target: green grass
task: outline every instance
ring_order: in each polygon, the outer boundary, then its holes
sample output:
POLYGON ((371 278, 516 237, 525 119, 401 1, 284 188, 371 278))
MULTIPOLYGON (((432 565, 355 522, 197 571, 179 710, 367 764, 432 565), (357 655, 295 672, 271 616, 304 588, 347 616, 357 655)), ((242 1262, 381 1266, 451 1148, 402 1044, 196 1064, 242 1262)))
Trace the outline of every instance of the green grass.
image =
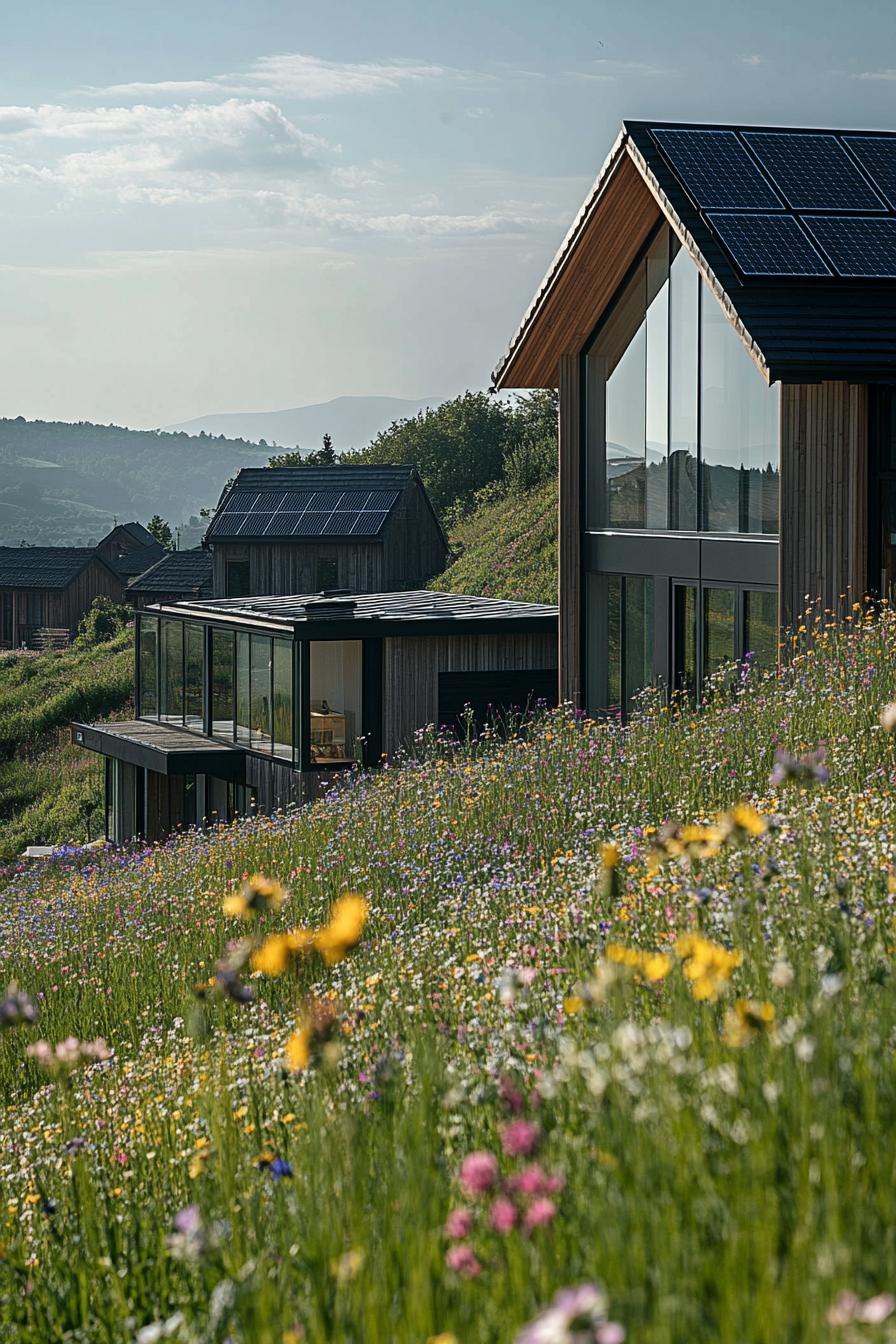
POLYGON ((93 753, 78 750, 70 744, 69 721, 110 716, 122 711, 131 698, 133 671, 133 635, 126 631, 110 642, 85 650, 48 651, 38 655, 13 653, 0 656, 0 864, 12 861, 30 843, 82 842, 102 829, 102 761, 93 753))
POLYGON ((557 481, 553 479, 522 495, 507 495, 483 504, 458 526, 449 541, 459 558, 429 585, 435 590, 544 603, 555 603, 557 599, 557 481))
MULTIPOLYGON (((430 738, 415 761, 378 773, 301 812, 178 837, 165 848, 19 875, 0 898, 2 974, 36 996, 41 1020, 0 1038, 0 1179, 0 1340, 129 1342, 156 1321, 182 1342, 419 1344, 444 1332, 465 1344, 510 1340, 565 1285, 599 1280, 630 1340, 660 1344, 888 1338, 886 1329, 829 1325, 827 1313, 845 1288, 867 1297, 896 1285, 896 1238, 891 1209, 896 1166, 896 980, 893 973, 896 755, 879 710, 896 697, 896 619, 889 615, 817 635, 780 677, 753 672, 694 715, 648 703, 629 728, 549 717, 462 754, 430 738), (255 1003, 195 997, 232 939, 321 922, 341 891, 364 892, 371 913, 357 949, 332 967, 306 956, 278 978, 245 971, 255 1003), (534 1161, 558 1184, 541 1226, 497 1232, 489 1224, 491 1199, 464 1195, 457 1176, 465 1156, 489 1150, 506 1186, 534 1161), (69 1035, 108 1040, 112 1060, 49 1083, 25 1048, 40 1036, 55 1044, 69 1035), (246 925, 224 915, 221 901, 254 871, 278 877, 292 892, 285 907, 246 925), (286 1046, 310 995, 331 1006, 335 1029, 304 1070, 290 1071, 286 1046), (776 746, 802 755, 825 743, 830 780, 769 784, 776 746), (449 1268, 445 1218, 462 1204, 471 1208, 470 1278, 449 1268), (731 952, 713 983, 686 956, 689 933, 731 952), (763 818, 724 834, 704 828, 719 812, 749 799, 763 818), (505 1152, 512 1112, 532 1122, 532 1157, 505 1152), (662 954, 638 974, 620 963, 615 947, 662 954), (176 1212, 192 1205, 193 1232, 173 1235, 176 1212), (699 824, 696 832, 657 831, 668 821, 699 824)), ((509 1186, 518 1217, 532 1216, 533 1200, 509 1186)))

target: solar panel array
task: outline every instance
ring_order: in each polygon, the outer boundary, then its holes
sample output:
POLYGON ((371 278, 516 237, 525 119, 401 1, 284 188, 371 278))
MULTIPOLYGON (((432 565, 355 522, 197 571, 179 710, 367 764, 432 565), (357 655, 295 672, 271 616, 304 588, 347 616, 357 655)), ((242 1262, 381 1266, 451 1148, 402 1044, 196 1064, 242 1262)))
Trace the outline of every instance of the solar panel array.
POLYGON ((220 535, 244 538, 331 537, 368 539, 377 536, 399 497, 399 491, 238 491, 230 493, 215 520, 215 531, 220 535))
POLYGON ((896 280, 896 135, 772 130, 653 127, 650 134, 743 277, 827 278, 896 280))

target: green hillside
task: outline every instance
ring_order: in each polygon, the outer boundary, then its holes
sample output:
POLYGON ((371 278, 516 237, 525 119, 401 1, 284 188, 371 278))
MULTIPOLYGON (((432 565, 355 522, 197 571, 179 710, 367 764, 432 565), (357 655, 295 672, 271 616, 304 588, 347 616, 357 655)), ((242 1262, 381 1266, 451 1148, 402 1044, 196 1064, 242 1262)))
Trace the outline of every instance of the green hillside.
POLYGON ((71 720, 117 716, 130 702, 133 672, 132 633, 127 630, 110 642, 86 649, 0 654, 0 865, 11 863, 27 844, 81 843, 102 834, 103 765, 100 757, 72 746, 68 726, 71 720))
POLYGON ((493 495, 451 532, 450 541, 459 558, 429 585, 431 589, 535 602, 555 603, 557 599, 557 483, 552 479, 527 492, 518 493, 488 492, 493 495))
POLYGON ((421 743, 418 761, 367 776, 302 811, 178 836, 165 848, 31 870, 0 891, 0 984, 16 983, 2 1004, 0 1170, 3 1187, 0 1336, 11 1341, 208 1344, 533 1344, 537 1340, 710 1344, 889 1339, 896 1257, 891 1198, 896 1178, 896 988, 893 905, 896 816, 893 737, 881 727, 881 707, 896 699, 896 615, 863 619, 828 629, 820 613, 810 645, 781 673, 749 671, 702 712, 650 706, 627 727, 555 715, 469 753, 421 743), (526 1329, 566 1289, 550 1317, 526 1329))

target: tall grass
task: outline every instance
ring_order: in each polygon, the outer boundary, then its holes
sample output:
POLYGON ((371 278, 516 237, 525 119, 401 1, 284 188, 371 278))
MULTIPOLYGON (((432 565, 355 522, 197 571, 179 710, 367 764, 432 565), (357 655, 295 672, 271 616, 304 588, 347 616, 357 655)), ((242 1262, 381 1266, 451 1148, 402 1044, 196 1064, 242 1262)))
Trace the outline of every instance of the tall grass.
POLYGON ((446 1333, 465 1344, 512 1339, 563 1285, 599 1280, 631 1340, 658 1342, 864 1339, 871 1326, 838 1326, 830 1313, 845 1289, 866 1300, 896 1285, 896 1241, 890 1207, 894 1178, 896 983, 893 976, 894 746, 878 715, 896 696, 896 619, 887 611, 876 621, 859 612, 842 628, 811 615, 805 644, 780 676, 746 671, 698 713, 649 702, 628 729, 555 715, 462 753, 424 733, 416 756, 294 815, 256 819, 82 868, 66 862, 15 879, 0 900, 3 973, 34 996, 42 1017, 0 1039, 4 1258, 0 1259, 0 1317, 10 1339, 118 1341, 164 1337, 198 1341, 423 1341, 446 1333), (321 923, 333 899, 349 889, 366 894, 371 914, 358 948, 332 967, 304 954, 280 977, 244 971, 256 1002, 239 1005, 207 988, 230 939, 321 923), (25 1052, 30 1040, 106 1037, 113 1058, 50 1082, 25 1052), (243 924, 225 916, 221 901, 255 871, 281 879, 292 893, 285 907, 243 924), (336 1013, 336 1032, 295 1072, 286 1046, 310 995, 336 1013), (465 1193, 458 1174, 473 1151, 493 1153, 498 1173, 485 1194, 465 1193), (813 760, 775 788, 768 783, 777 747, 803 757, 823 744, 830 780, 813 760), (471 1229, 452 1241, 444 1221, 460 1208, 471 1229), (752 808, 710 830, 716 814, 748 799, 752 808), (548 1207, 526 1191, 535 1179, 549 1183, 548 1207), (710 946, 720 968, 713 979, 698 960, 710 946), (507 1126, 524 1119, 527 1157, 507 1126))

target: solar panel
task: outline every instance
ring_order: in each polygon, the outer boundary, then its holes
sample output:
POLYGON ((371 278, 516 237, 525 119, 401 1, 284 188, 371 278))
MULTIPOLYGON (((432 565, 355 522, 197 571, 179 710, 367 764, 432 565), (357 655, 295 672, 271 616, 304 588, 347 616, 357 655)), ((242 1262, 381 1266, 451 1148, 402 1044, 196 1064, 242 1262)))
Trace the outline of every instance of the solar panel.
POLYGON ((346 491, 342 496, 339 505, 340 510, 363 510, 366 506, 370 495, 370 491, 346 491))
POLYGON ((275 493, 265 491, 259 494, 251 511, 269 514, 274 512, 281 507, 286 497, 285 493, 275 493))
POLYGON ((322 534, 323 527, 329 514, 321 512, 312 512, 308 511, 295 523, 290 535, 295 536, 318 536, 322 534))
POLYGON ((293 528, 302 516, 303 512, 294 512, 281 509, 267 521, 264 535, 290 536, 293 528))
POLYGON ((282 508, 285 511, 299 513, 303 513, 313 499, 313 492, 309 491, 304 491, 300 492, 289 492, 286 496, 282 508))
POLYGON ((846 143, 875 182, 878 188, 886 198, 892 208, 896 209, 896 137, 864 135, 844 136, 846 143))
POLYGON ((747 276, 829 276, 831 271, 794 218, 788 215, 718 213, 706 216, 740 271, 747 276))
POLYGON ((838 274, 847 278, 880 279, 896 279, 896 218, 859 216, 812 216, 805 219, 807 226, 830 258, 838 274))
POLYGON ((248 492, 242 491, 238 491, 229 497, 224 506, 224 511, 229 514, 231 510, 238 512, 251 512, 259 496, 257 491, 248 492))
POLYGON ((216 520, 219 524, 226 523, 227 530, 235 534, 241 525, 249 515, 247 513, 226 509, 220 514, 216 520))
POLYGON ((744 132, 744 138, 757 155, 792 208, 796 210, 881 210, 883 204, 835 136, 828 134, 772 132, 744 132))
POLYGON ((374 536, 378 534, 388 516, 387 511, 368 511, 357 514, 357 520, 350 534, 354 537, 369 536, 374 536))
POLYGON ((782 208, 782 203, 732 130, 695 130, 654 128, 652 134, 699 207, 706 210, 725 210, 740 209, 773 210, 782 208))
POLYGON ((352 534, 352 528, 357 519, 362 516, 357 510, 339 510, 330 515, 324 524, 322 532, 323 535, 341 535, 346 536, 352 534))
POLYGON ((238 535, 242 537, 263 535, 270 520, 268 514, 256 513, 245 514, 245 518, 238 530, 238 535))
POLYGON ((364 509, 370 511, 390 510, 398 498, 400 492, 394 491, 373 491, 370 494, 364 509))
POLYGON ((316 512, 326 511, 331 512, 338 504, 343 492, 325 491, 314 493, 308 506, 309 510, 316 512))

